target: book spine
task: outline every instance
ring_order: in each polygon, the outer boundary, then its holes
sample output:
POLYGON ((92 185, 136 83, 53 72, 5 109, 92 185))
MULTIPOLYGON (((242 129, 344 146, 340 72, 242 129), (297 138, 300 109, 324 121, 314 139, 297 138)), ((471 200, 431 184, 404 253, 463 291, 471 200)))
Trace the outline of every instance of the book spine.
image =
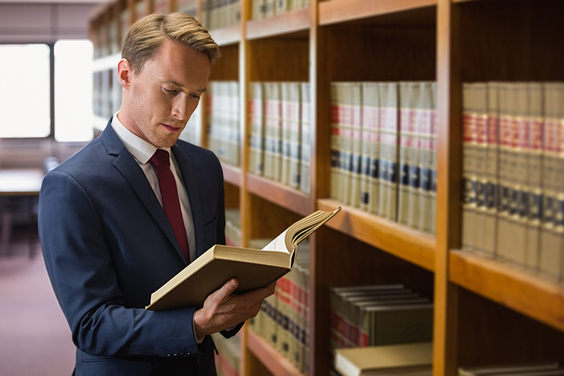
POLYGON ((249 172, 258 176, 262 176, 263 172, 264 125, 263 108, 263 94, 262 83, 258 82, 251 82, 249 85, 249 111, 250 133, 249 166, 249 172))
POLYGON ((395 221, 397 217, 397 192, 398 182, 397 178, 398 122, 398 90, 397 83, 380 83, 382 105, 380 115, 381 132, 380 157, 380 165, 379 214, 385 218, 395 221))
POLYGON ((527 151, 526 155, 527 161, 525 179, 526 190, 528 198, 525 207, 526 238, 524 267, 528 270, 534 272, 538 272, 538 267, 540 243, 540 235, 542 192, 542 157, 543 125, 542 102, 543 87, 541 83, 530 83, 527 85, 528 95, 528 115, 526 120, 528 129, 527 136, 527 151))
POLYGON ((496 252, 497 232, 497 224, 500 188, 499 181, 499 151, 500 147, 499 124, 499 83, 495 82, 487 82, 487 119, 486 123, 487 129, 487 152, 486 173, 487 177, 486 194, 486 201, 487 209, 485 215, 483 251, 483 255, 491 258, 495 257, 496 252))
POLYGON ((419 133, 419 171, 420 175, 419 182, 419 216, 417 219, 417 228, 425 232, 432 234, 434 233, 435 214, 435 207, 436 201, 433 189, 433 176, 436 169, 435 165, 436 161, 436 129, 435 125, 436 113, 436 86, 435 82, 424 82, 421 87, 422 91, 420 107, 419 133))
POLYGON ((301 138, 300 143, 301 147, 300 158, 300 190, 307 194, 310 193, 310 122, 310 87, 308 82, 303 82, 301 85, 301 133, 300 131, 301 138))
POLYGON ((281 150, 281 165, 280 182, 285 185, 290 185, 290 172, 291 146, 290 148, 293 117, 293 105, 292 101, 294 100, 290 82, 281 82, 281 101, 282 115, 281 150))
POLYGON ((338 201, 342 201, 341 193, 340 189, 342 176, 341 169, 341 163, 342 159, 341 154, 344 154, 343 146, 343 139, 341 125, 344 120, 343 108, 341 100, 342 84, 334 81, 331 85, 331 181, 330 194, 331 198, 338 201))
POLYGON ((354 207, 359 208, 360 206, 361 156, 361 151, 363 146, 362 137, 362 83, 356 82, 351 84, 351 113, 349 134, 350 139, 349 144, 349 163, 350 185, 347 202, 346 203, 354 207))
POLYGON ((360 208, 374 214, 378 214, 379 178, 379 147, 380 142, 379 85, 375 82, 363 82, 362 93, 363 103, 362 108, 363 112, 362 117, 362 142, 360 208))
POLYGON ((563 251, 564 241, 563 204, 562 174, 564 163, 564 83, 545 83, 544 88, 544 135, 542 179, 543 201, 542 209, 543 213, 542 217, 540 241, 539 269, 540 275, 553 281, 561 281, 564 259, 563 251))

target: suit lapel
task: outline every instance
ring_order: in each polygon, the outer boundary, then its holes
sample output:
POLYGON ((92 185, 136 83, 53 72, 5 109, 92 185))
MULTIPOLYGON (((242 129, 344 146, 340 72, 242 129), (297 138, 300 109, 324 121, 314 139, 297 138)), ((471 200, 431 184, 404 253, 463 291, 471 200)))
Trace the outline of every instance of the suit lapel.
POLYGON ((172 151, 177 161, 181 171, 182 177, 188 196, 192 213, 192 217, 195 235, 196 251, 196 257, 200 256, 204 251, 203 238, 198 234, 203 234, 203 224, 202 222, 203 218, 201 201, 195 172, 187 155, 176 145, 172 147, 172 151))
POLYGON ((179 256, 180 256, 184 262, 184 257, 176 239, 172 228, 164 211, 146 177, 143 171, 124 145, 112 128, 110 120, 100 138, 109 154, 115 156, 113 164, 141 201, 167 237, 179 256))

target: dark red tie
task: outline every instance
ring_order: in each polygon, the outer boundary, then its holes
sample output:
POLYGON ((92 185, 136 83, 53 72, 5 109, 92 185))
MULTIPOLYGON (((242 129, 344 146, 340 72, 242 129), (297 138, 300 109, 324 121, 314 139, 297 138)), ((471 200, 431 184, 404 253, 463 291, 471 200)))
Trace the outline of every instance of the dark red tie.
POLYGON ((163 207, 171 225, 184 256, 187 262, 190 262, 189 253, 189 248, 186 231, 182 215, 175 178, 170 168, 169 152, 158 148, 155 154, 150 158, 150 163, 157 168, 159 186, 162 199, 163 207))

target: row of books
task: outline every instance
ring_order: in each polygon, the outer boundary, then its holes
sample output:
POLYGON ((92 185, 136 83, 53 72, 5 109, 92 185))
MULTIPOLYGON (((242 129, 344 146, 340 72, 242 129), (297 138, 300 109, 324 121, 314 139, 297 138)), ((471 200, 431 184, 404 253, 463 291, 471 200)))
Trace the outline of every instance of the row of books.
POLYGON ((210 30, 217 29, 239 24, 240 20, 240 0, 204 0, 202 4, 202 17, 201 21, 204 26, 210 30))
MULTIPOLYGON (((277 281, 277 286, 275 294, 265 300, 258 315, 253 319, 249 321, 249 329, 265 339, 270 345, 286 358, 304 375, 308 375, 308 355, 309 333, 308 313, 309 307, 308 299, 309 293, 309 244, 307 239, 299 244, 294 267, 290 272, 277 281)), ((270 240, 255 240, 250 243, 250 248, 262 249, 270 240)))
MULTIPOLYGON (((94 58, 98 58, 119 53, 126 33, 130 25, 130 12, 127 7, 123 7, 119 13, 118 17, 113 16, 109 17, 106 23, 99 25, 92 36, 92 40, 94 48, 94 58)), ((189 14, 196 17, 198 10, 198 0, 176 0, 174 11, 189 14)), ((153 0, 153 13, 169 14, 171 0, 153 0)), ((141 0, 135 3, 135 20, 138 20, 147 15, 147 1, 141 0)))
POLYGON ((121 105, 122 87, 117 78, 117 69, 109 69, 107 70, 97 71, 93 73, 93 114, 108 120, 114 113, 118 111, 121 105))
POLYGON ((464 117, 463 122, 463 175, 464 181, 462 211, 463 229, 462 233, 463 249, 500 260, 541 275, 554 281, 562 281, 564 262, 564 83, 546 82, 480 82, 463 84, 464 117))
POLYGON ((334 353, 336 349, 343 348, 360 347, 423 342, 431 342, 433 331, 433 304, 429 298, 423 296, 400 284, 384 285, 371 285, 332 287, 330 291, 331 321, 330 352, 334 353))
POLYGON ((208 85, 208 89, 206 94, 208 107, 208 148, 213 151, 221 161, 236 166, 240 166, 240 149, 241 145, 240 138, 239 94, 239 81, 210 81, 208 85))
POLYGON ((250 132, 249 172, 281 183, 309 194, 310 188, 310 87, 309 82, 251 82, 249 86, 249 110, 250 132))
POLYGON ((225 208, 225 222, 226 220, 225 229, 226 245, 241 247, 241 232, 240 213, 240 209, 225 208))
POLYGON ((549 376, 564 375, 564 367, 558 362, 528 362, 530 363, 509 364, 486 366, 462 367, 458 369, 458 376, 527 376, 549 376))
POLYGON ((237 376, 240 374, 241 352, 241 342, 239 334, 227 339, 218 333, 214 333, 212 337, 217 350, 217 353, 215 357, 216 370, 218 376, 237 376))
POLYGON ((290 11, 304 8, 309 7, 310 1, 308 0, 252 0, 252 19, 260 19, 270 17, 290 11))
POLYGON ((341 202, 428 233, 435 232, 436 173, 436 83, 427 81, 415 82, 331 82, 331 197, 341 202))

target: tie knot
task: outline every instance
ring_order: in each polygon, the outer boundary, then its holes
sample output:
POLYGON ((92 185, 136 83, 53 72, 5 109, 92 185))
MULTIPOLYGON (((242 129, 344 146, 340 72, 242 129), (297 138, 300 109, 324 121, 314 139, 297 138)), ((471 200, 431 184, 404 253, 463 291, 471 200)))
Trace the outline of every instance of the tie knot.
POLYGON ((169 166, 170 166, 170 164, 169 153, 165 150, 161 149, 157 149, 153 156, 151 157, 150 162, 154 167, 169 166))

